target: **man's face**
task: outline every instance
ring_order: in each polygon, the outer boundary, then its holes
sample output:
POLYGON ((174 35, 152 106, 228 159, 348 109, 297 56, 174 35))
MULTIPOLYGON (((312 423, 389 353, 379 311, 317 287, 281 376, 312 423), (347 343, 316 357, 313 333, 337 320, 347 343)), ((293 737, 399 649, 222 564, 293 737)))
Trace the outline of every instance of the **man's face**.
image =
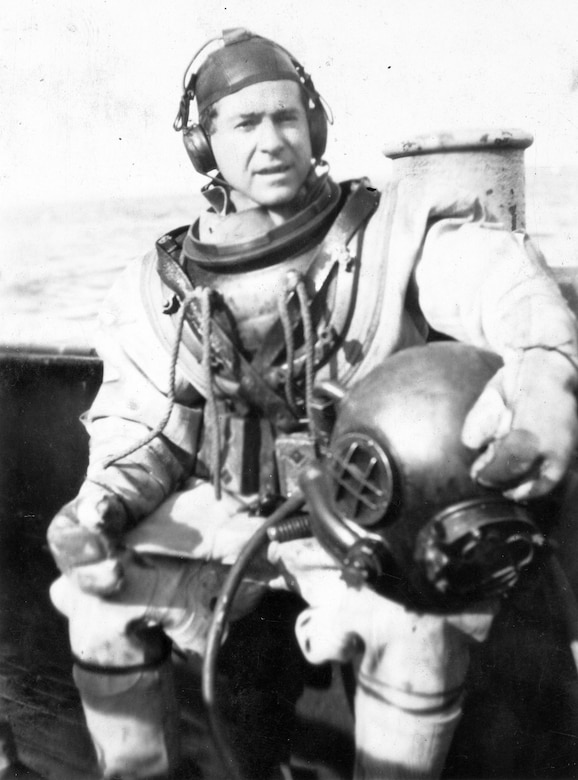
POLYGON ((298 84, 287 79, 254 84, 223 98, 216 104, 217 110, 211 141, 213 151, 220 173, 231 186, 258 204, 272 209, 289 205, 295 197, 306 178, 310 168, 312 154, 308 123, 298 84))

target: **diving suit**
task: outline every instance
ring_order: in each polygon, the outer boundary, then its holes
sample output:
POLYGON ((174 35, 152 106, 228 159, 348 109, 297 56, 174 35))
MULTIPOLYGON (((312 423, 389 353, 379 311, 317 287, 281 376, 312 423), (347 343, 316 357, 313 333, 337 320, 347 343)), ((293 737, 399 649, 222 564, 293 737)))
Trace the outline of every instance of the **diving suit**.
MULTIPOLYGON (((104 362, 104 383, 84 420, 90 436, 90 465, 79 495, 59 513, 49 528, 49 544, 63 575, 50 590, 54 604, 69 620, 75 679, 105 777, 146 778, 171 776, 178 764, 177 726, 170 666, 170 642, 184 654, 203 655, 214 604, 229 566, 263 520, 255 508, 296 491, 300 474, 321 446, 315 428, 315 385, 333 381, 346 390, 359 385, 392 354, 427 343, 429 328, 500 356, 504 364, 483 388, 475 415, 488 412, 494 426, 482 434, 471 418, 467 443, 475 453, 495 435, 498 419, 503 440, 511 430, 530 428, 541 456, 523 490, 545 492, 561 478, 576 439, 575 399, 578 359, 576 324, 557 287, 524 235, 510 232, 489 215, 479 194, 448 185, 435 198, 416 203, 400 185, 377 191, 367 179, 336 183, 322 164, 312 166, 299 192, 296 213, 278 225, 264 206, 249 205, 220 179, 205 190, 208 207, 190 226, 162 235, 151 254, 127 267, 115 284, 101 311, 96 347, 104 362), (504 416, 504 398, 520 401, 504 416)), ((458 608, 428 611, 343 578, 341 567, 316 538, 273 544, 248 575, 235 609, 245 615, 268 588, 294 588, 308 604, 295 629, 302 652, 311 663, 359 658, 356 709, 356 779, 439 777, 460 714, 470 643, 485 640, 499 605, 481 591, 458 608)), ((295 70, 294 62, 275 51, 282 79, 295 70)), ((505 478, 497 492, 520 490, 505 478)), ((485 464, 473 475, 482 482, 491 464, 485 464)))

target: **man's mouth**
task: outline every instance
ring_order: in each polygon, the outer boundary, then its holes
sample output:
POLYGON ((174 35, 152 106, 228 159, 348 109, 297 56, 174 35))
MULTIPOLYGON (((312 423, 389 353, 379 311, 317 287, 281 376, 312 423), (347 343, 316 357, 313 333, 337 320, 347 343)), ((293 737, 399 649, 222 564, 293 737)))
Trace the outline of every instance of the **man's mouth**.
POLYGON ((264 167, 256 171, 256 175, 277 175, 282 174, 289 170, 290 166, 287 164, 281 164, 281 163, 264 167))

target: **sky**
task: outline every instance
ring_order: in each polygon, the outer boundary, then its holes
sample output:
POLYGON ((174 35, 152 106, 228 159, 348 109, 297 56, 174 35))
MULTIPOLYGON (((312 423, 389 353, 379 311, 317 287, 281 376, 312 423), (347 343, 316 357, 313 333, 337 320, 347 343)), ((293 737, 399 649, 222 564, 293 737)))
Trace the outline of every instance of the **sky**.
POLYGON ((578 2, 572 0, 289 0, 42 0, 3 0, 0 24, 0 196, 4 203, 46 202, 100 197, 179 193, 205 183, 192 168, 172 124, 179 103, 183 73, 194 52, 208 39, 226 28, 245 26, 284 45, 304 64, 335 114, 327 155, 336 178, 368 174, 387 175, 388 163, 381 151, 387 143, 423 133, 458 128, 521 128, 534 134, 535 142, 526 153, 527 164, 553 167, 578 164, 578 2))

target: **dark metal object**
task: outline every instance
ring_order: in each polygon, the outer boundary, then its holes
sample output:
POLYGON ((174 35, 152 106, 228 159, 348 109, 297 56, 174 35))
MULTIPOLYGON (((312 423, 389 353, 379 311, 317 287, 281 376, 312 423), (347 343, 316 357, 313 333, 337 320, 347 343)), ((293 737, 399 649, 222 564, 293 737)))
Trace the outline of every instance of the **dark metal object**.
POLYGON ((345 434, 335 441, 328 454, 328 465, 332 480, 336 484, 335 501, 342 516, 365 527, 373 526, 383 520, 393 497, 394 477, 392 462, 386 451, 372 438, 362 433, 351 432, 345 434))
POLYGON ((304 474, 300 484, 310 503, 312 530, 329 553, 343 566, 345 576, 356 582, 366 581, 379 592, 409 603, 439 609, 451 609, 512 589, 545 541, 532 519, 530 510, 505 499, 500 492, 474 482, 469 471, 478 453, 465 447, 460 440, 464 420, 486 384, 502 363, 498 355, 462 344, 444 342, 405 350, 389 358, 343 396, 339 404, 326 458, 304 474))
POLYGON ((436 515, 418 534, 415 551, 415 560, 438 593, 453 598, 478 600, 502 595, 518 583, 522 575, 531 564, 538 550, 545 547, 547 541, 532 521, 526 509, 497 498, 496 499, 467 501, 450 507, 436 515))
POLYGON ((336 513, 330 492, 331 488, 326 473, 318 462, 305 470, 300 481, 310 510, 310 523, 312 532, 324 548, 342 565, 346 579, 353 585, 360 585, 365 582, 374 585, 387 568, 392 569, 395 565, 387 543, 381 535, 369 533, 353 522, 349 521, 336 513))

